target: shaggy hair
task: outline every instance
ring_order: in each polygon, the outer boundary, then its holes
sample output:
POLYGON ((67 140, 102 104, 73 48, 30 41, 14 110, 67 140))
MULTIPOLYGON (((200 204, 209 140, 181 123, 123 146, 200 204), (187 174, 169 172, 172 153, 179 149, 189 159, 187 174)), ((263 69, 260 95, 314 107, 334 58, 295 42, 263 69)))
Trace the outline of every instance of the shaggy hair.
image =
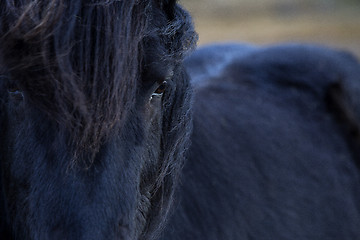
POLYGON ((0 2, 0 13, 2 17, 0 22, 1 48, 7 67, 10 71, 10 78, 15 80, 14 85, 26 92, 31 102, 60 124, 67 127, 70 133, 70 143, 74 146, 75 160, 78 154, 90 151, 94 154, 98 152, 100 144, 105 141, 109 135, 122 125, 123 120, 135 103, 135 97, 141 72, 141 66, 144 56, 144 43, 147 37, 162 41, 166 45, 167 57, 182 60, 182 54, 188 51, 197 39, 191 29, 191 22, 180 8, 168 13, 171 22, 165 26, 154 26, 154 10, 151 1, 143 1, 131 0, 127 1, 103 0, 83 1, 57 0, 46 1, 38 0, 23 0, 13 1, 9 0, 0 2))

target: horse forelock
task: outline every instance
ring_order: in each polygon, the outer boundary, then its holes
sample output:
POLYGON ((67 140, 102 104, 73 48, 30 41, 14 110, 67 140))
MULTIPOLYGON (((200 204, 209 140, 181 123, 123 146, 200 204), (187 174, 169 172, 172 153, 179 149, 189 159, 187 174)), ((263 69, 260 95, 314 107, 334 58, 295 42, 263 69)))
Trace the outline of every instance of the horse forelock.
POLYGON ((181 62, 185 53, 195 45, 197 36, 193 30, 191 19, 186 12, 177 5, 174 9, 173 19, 165 19, 164 23, 154 24, 160 15, 166 16, 165 12, 156 12, 152 1, 125 0, 121 1, 99 0, 88 1, 74 0, 53 0, 49 1, 31 0, 11 1, 0 2, 1 19, 0 24, 0 50, 10 74, 10 78, 17 84, 31 104, 45 112, 48 116, 66 129, 69 134, 69 144, 73 147, 75 156, 82 152, 96 153, 103 142, 121 127, 128 112, 135 103, 136 90, 141 73, 141 64, 145 53, 143 42, 150 35, 156 35, 155 41, 161 41, 166 50, 163 57, 181 62))
POLYGON ((7 62, 11 77, 33 105, 38 107, 61 125, 66 127, 70 136, 70 143, 74 148, 74 154, 84 151, 96 152, 101 144, 114 130, 120 126, 128 111, 134 103, 137 83, 139 77, 142 54, 141 42, 149 20, 149 14, 146 12, 148 1, 92 1, 85 4, 81 1, 67 0, 38 1, 24 0, 22 1, 6 1, 1 3, 1 29, 3 37, 1 39, 1 52, 7 62))

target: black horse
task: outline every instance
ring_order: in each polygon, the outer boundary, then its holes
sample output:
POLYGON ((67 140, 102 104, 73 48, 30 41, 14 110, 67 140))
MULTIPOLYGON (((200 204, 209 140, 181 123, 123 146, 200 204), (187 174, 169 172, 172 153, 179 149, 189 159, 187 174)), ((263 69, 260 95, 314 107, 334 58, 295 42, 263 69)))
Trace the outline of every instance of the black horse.
POLYGON ((264 49, 233 44, 200 50, 184 62, 193 82, 194 90, 193 107, 191 111, 191 87, 182 61, 197 39, 190 16, 172 0, 83 1, 79 0, 7 0, 0 3, 0 239, 166 239, 356 239, 360 235, 359 186, 359 64, 349 54, 312 46, 283 46, 264 49), (189 147, 186 164, 182 170, 186 151, 189 147), (182 172, 180 185, 177 179, 182 172), (165 225, 168 214, 171 220, 165 225), (172 205, 174 195, 177 201, 172 205))

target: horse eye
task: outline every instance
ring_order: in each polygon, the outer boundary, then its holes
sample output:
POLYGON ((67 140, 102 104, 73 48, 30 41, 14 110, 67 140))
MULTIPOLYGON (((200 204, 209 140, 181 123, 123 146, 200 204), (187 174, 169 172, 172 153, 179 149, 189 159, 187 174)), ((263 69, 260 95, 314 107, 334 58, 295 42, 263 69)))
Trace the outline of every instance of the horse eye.
POLYGON ((23 98, 23 94, 21 90, 15 85, 10 85, 8 88, 8 90, 9 94, 17 100, 22 100, 23 98))
POLYGON ((157 96, 161 96, 165 91, 167 84, 167 82, 165 81, 163 82, 162 83, 157 89, 156 89, 152 95, 155 96, 153 95, 157 96))
POLYGON ((10 85, 8 88, 8 92, 10 93, 14 93, 19 92, 19 88, 15 85, 10 85))

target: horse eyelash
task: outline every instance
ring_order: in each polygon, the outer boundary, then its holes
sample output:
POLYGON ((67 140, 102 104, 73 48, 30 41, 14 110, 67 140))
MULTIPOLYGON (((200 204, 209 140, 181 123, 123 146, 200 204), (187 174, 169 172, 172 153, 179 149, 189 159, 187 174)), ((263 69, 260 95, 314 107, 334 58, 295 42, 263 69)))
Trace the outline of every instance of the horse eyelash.
POLYGON ((166 90, 167 82, 168 81, 163 81, 158 87, 152 94, 150 98, 150 102, 151 101, 153 97, 161 97, 165 91, 166 90))

